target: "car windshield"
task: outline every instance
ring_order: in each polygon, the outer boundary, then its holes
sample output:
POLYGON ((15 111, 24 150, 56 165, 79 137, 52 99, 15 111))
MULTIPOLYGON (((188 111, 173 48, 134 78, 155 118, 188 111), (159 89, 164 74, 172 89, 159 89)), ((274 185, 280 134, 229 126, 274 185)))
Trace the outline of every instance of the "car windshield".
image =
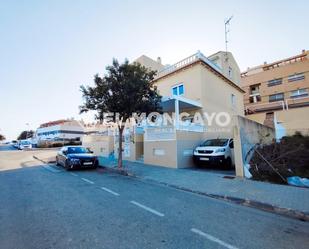
POLYGON ((85 153, 89 153, 89 150, 84 147, 69 147, 67 151, 68 154, 76 154, 85 153))
POLYGON ((211 140, 207 140, 201 145, 204 146, 226 146, 228 142, 228 139, 209 139, 211 140))

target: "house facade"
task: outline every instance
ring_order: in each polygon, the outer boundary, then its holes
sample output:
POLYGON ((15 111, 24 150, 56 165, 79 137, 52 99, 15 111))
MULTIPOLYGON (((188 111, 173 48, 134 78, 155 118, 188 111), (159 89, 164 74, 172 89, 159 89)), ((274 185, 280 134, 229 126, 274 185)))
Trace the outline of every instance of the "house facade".
POLYGON ((163 112, 174 117, 172 123, 144 127, 143 142, 143 155, 139 157, 147 164, 151 164, 175 168, 180 168, 193 166, 192 155, 194 148, 204 140, 208 138, 228 138, 233 137, 233 116, 244 116, 243 91, 240 87, 237 78, 230 71, 237 73, 240 70, 230 52, 223 66, 230 69, 224 71, 218 58, 226 56, 225 52, 218 53, 209 59, 200 52, 196 53, 170 66, 165 66, 162 70, 158 71, 154 82, 162 98, 162 102, 163 112), (197 117, 203 118, 203 122, 196 122, 197 117))
POLYGON ((241 88, 245 91, 244 100, 246 117, 257 122, 274 127, 279 131, 280 136, 287 135, 291 135, 298 131, 309 134, 309 51, 303 50, 300 54, 271 63, 265 63, 257 67, 251 68, 241 74, 241 88))

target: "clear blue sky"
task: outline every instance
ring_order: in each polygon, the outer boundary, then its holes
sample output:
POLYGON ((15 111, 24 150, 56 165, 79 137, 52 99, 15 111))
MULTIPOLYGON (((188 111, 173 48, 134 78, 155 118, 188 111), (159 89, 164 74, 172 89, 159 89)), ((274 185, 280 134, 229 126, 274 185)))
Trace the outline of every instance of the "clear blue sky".
POLYGON ((117 1, 90 0, 86 1, 69 0, 55 1, 30 1, 7 1, 1 0, 0 5, 0 132, 13 140, 21 131, 27 128, 25 124, 29 123, 34 130, 40 123, 52 120, 78 116, 78 107, 82 102, 79 85, 92 83, 93 75, 97 73, 104 73, 105 66, 111 63, 113 56, 121 61, 125 58, 132 60, 143 54, 154 58, 161 56, 163 63, 171 64, 200 50, 207 56, 224 48, 224 19, 233 15, 230 37, 229 49, 234 55, 242 71, 248 67, 294 55, 305 49, 309 49, 309 36, 308 32, 309 22, 308 13, 309 5, 308 1, 256 1, 252 3, 248 1, 194 1, 117 1))

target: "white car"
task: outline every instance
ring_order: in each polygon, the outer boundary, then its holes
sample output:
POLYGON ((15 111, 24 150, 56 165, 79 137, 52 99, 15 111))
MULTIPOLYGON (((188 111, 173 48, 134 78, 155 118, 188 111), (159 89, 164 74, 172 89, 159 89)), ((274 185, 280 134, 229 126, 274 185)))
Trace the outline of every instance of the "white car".
POLYGON ((32 143, 31 145, 30 141, 26 140, 23 140, 19 141, 18 149, 23 150, 28 148, 29 149, 33 148, 32 147, 32 143))
POLYGON ((194 162, 198 165, 201 165, 202 163, 206 164, 215 165, 222 165, 227 167, 228 168, 232 168, 234 164, 234 150, 233 139, 229 138, 222 138, 218 139, 211 139, 207 140, 200 145, 201 146, 196 147, 193 153, 193 158, 194 162))

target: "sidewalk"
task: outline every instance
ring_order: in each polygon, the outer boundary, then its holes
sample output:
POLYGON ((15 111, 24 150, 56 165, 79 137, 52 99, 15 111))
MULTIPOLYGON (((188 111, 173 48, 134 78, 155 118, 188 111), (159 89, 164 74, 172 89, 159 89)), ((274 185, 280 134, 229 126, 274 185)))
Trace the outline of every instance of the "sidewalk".
MULTIPOLYGON (((218 173, 205 170, 185 169, 174 169, 156 166, 146 165, 142 163, 134 162, 124 161, 124 169, 131 175, 144 180, 156 182, 180 189, 205 195, 215 198, 233 202, 239 204, 253 207, 272 212, 277 213, 296 218, 309 221, 309 189, 288 186, 237 178, 231 179, 230 174, 222 172, 218 173), (229 178, 223 178, 228 175, 229 178)), ((115 169, 117 164, 116 161, 100 157, 100 165, 110 169, 115 169)))

